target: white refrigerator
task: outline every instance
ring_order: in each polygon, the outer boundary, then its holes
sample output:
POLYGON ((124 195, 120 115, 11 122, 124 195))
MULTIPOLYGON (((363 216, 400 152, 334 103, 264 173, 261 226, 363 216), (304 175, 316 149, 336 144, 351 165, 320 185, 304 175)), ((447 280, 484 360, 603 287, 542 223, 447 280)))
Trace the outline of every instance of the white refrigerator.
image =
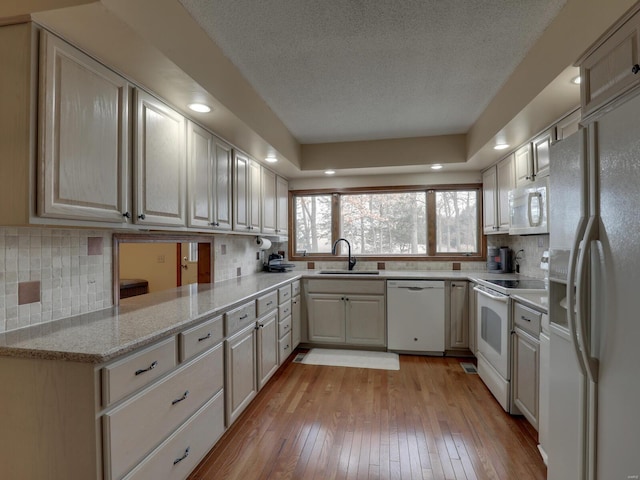
POLYGON ((640 478, 640 140, 640 96, 636 95, 600 116, 587 122, 584 129, 552 147, 549 201, 550 211, 550 363, 548 461, 548 480, 627 480, 640 478))

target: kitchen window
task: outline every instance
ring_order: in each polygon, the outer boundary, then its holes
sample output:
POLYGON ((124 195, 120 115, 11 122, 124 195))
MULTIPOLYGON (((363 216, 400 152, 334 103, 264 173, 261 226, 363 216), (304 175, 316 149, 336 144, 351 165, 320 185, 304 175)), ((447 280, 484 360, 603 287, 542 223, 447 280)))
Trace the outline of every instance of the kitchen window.
MULTIPOLYGON (((481 257, 483 238, 480 233, 480 185, 448 186, 372 188, 358 188, 334 190, 292 191, 292 201, 293 223, 290 258, 297 260, 327 259, 333 256, 331 252, 334 241, 342 237, 347 238, 351 244, 352 254, 364 259, 379 260, 407 259, 414 260, 437 260, 481 257)), ((346 255, 346 248, 340 243, 338 255, 346 255)))

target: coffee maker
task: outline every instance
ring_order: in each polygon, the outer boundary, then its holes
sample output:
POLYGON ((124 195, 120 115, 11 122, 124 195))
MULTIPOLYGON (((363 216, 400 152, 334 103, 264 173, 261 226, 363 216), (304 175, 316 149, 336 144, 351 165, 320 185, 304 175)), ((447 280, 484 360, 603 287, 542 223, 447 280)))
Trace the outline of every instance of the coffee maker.
POLYGON ((503 246, 505 247, 487 247, 487 270, 492 273, 512 273, 512 252, 509 247, 503 246))

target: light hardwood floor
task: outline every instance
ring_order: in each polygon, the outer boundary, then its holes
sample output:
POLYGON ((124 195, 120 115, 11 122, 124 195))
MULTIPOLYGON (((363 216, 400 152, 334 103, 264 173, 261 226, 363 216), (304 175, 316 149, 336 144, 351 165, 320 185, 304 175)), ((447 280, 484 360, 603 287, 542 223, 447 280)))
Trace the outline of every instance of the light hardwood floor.
POLYGON ((491 395, 477 375, 463 373, 459 359, 412 356, 400 356, 400 371, 318 366, 289 362, 280 369, 189 478, 193 480, 243 479, 488 479, 513 480, 546 479, 546 470, 536 447, 537 434, 523 417, 513 417, 505 413, 491 395))

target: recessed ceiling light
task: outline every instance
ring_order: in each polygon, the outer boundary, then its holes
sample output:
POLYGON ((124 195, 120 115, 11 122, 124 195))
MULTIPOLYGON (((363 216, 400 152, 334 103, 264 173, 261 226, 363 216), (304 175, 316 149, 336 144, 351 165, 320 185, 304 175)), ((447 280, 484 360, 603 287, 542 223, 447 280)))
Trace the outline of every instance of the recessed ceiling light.
POLYGON ((577 76, 571 79, 571 83, 578 85, 581 84, 581 76, 577 76))
POLYGON ((500 144, 496 144, 493 148, 496 150, 503 150, 509 148, 509 145, 507 144, 502 143, 500 144))
POLYGON ((326 175, 334 175, 336 173, 335 170, 329 169, 330 170, 325 170, 324 173, 326 175))
POLYGON ((439 164, 433 164, 435 165, 431 165, 431 169, 435 170, 439 170, 443 168, 443 165, 439 164))
POLYGON ((211 107, 207 105, 199 103, 192 103, 187 106, 192 110, 201 113, 207 113, 211 111, 211 107))
POLYGON ((278 160, 276 156, 272 154, 270 155, 268 155, 265 159, 266 162, 271 163, 276 163, 278 160))

